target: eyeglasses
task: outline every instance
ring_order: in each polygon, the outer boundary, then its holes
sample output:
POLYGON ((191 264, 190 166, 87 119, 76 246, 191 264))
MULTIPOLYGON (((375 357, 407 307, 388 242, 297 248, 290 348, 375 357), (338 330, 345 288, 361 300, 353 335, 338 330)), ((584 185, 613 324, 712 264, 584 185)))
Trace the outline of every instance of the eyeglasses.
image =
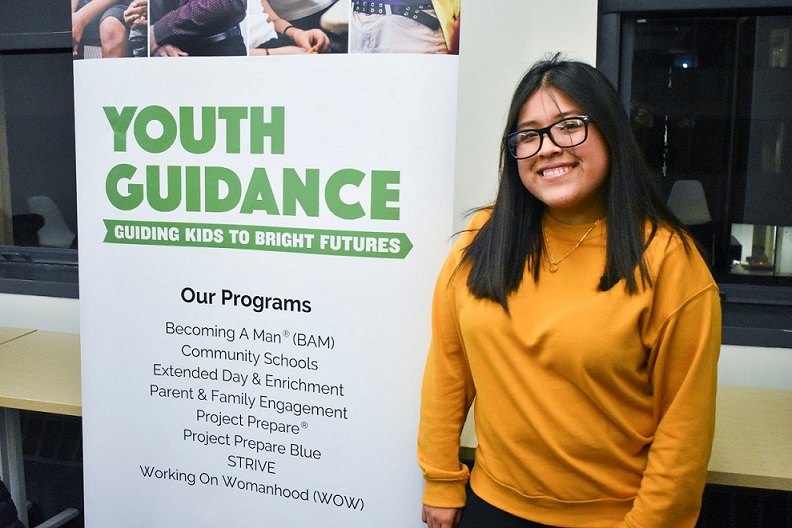
POLYGON ((505 142, 511 155, 517 159, 524 159, 536 155, 542 146, 545 133, 555 145, 562 148, 569 148, 577 146, 586 141, 588 134, 588 125, 591 121, 590 116, 573 116, 562 119, 543 128, 537 129, 525 129, 514 132, 504 137, 505 142))

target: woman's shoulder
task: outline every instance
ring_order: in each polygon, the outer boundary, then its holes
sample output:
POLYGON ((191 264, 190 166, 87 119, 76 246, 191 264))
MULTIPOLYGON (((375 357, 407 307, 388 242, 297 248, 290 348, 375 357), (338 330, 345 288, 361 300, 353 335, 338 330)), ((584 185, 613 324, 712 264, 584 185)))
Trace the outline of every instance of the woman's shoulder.
POLYGON ((649 221, 646 225, 647 237, 651 237, 647 245, 645 256, 646 261, 654 280, 660 279, 671 276, 685 284, 694 287, 702 287, 715 285, 708 265, 693 238, 683 230, 679 231, 668 225, 661 223, 653 227, 649 221))
POLYGON ((471 218, 463 232, 477 232, 489 220, 492 215, 493 210, 493 206, 487 206, 477 210, 472 214, 471 218))
POLYGON ((648 220, 644 224, 645 235, 647 242, 647 253, 653 253, 666 254, 679 251, 683 253, 687 253, 691 250, 695 251, 696 247, 696 243, 688 233, 683 230, 678 230, 667 224, 662 222, 655 224, 648 220))
POLYGON ((471 215, 470 219, 464 229, 457 233, 458 237, 453 248, 453 252, 459 262, 465 250, 492 216, 492 206, 488 206, 477 210, 471 215))

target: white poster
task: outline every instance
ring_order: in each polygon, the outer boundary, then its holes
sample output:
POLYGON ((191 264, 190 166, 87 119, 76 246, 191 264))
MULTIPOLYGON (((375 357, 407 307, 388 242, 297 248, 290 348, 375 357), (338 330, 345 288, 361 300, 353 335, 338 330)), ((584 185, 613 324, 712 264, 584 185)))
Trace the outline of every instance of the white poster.
POLYGON ((452 218, 457 59, 449 55, 338 55, 258 58, 250 57, 75 61, 75 83, 78 181, 86 523, 90 528, 179 526, 308 527, 371 526, 401 528, 420 525, 422 479, 414 459, 420 386, 428 341, 431 295, 436 274, 449 248, 452 218))

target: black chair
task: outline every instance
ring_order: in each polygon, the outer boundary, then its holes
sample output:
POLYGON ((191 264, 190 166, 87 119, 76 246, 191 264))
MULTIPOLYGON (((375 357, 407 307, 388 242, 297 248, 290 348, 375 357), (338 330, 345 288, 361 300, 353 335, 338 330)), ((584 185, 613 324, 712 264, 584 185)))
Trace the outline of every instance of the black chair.
MULTIPOLYGON (((0 479, 0 528, 25 528, 24 524, 19 520, 17 509, 5 484, 0 479)), ((76 509, 70 508, 61 512, 40 524, 34 528, 56 528, 64 526, 66 523, 79 516, 80 512, 76 509)))

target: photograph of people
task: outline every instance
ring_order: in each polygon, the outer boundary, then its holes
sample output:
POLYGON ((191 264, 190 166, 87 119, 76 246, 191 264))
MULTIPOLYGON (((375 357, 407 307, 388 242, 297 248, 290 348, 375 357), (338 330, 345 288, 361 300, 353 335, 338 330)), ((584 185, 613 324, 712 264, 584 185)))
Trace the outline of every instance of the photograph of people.
POLYGON ((130 25, 125 19, 124 13, 129 7, 132 0, 71 0, 73 56, 78 59, 89 58, 116 58, 132 56, 128 41, 130 33, 130 25))
POLYGON ((392 0, 374 1, 352 0, 352 11, 349 30, 349 53, 403 53, 458 54, 460 18, 460 0, 392 0))
POLYGON ((128 41, 129 49, 134 57, 146 57, 148 52, 148 0, 133 0, 124 13, 124 20, 130 29, 128 41))
POLYGON ((456 242, 437 280, 432 309, 432 336, 423 381, 417 456, 425 478, 422 517, 430 528, 562 527, 567 528, 694 528, 699 514, 713 437, 721 322, 719 291, 698 248, 655 191, 654 176, 644 162, 617 92, 595 67, 555 55, 533 65, 515 89, 500 151, 500 181, 495 204, 478 210, 456 242), (459 462, 460 435, 472 403, 478 444, 472 470, 459 462))
POLYGON ((290 54, 323 53, 329 52, 331 44, 330 37, 320 28, 301 29, 288 20, 279 15, 267 0, 248 0, 247 22, 248 26, 248 43, 250 55, 275 55, 290 54))
POLYGON ((281 17, 287 20, 295 27, 306 31, 317 29, 323 31, 330 38, 330 53, 346 53, 348 49, 348 40, 347 36, 349 20, 350 6, 346 0, 270 0, 269 3, 274 11, 281 17))
POLYGON ((220 56, 232 56, 247 55, 240 23, 245 19, 246 5, 245 0, 150 0, 149 54, 153 57, 220 56))

